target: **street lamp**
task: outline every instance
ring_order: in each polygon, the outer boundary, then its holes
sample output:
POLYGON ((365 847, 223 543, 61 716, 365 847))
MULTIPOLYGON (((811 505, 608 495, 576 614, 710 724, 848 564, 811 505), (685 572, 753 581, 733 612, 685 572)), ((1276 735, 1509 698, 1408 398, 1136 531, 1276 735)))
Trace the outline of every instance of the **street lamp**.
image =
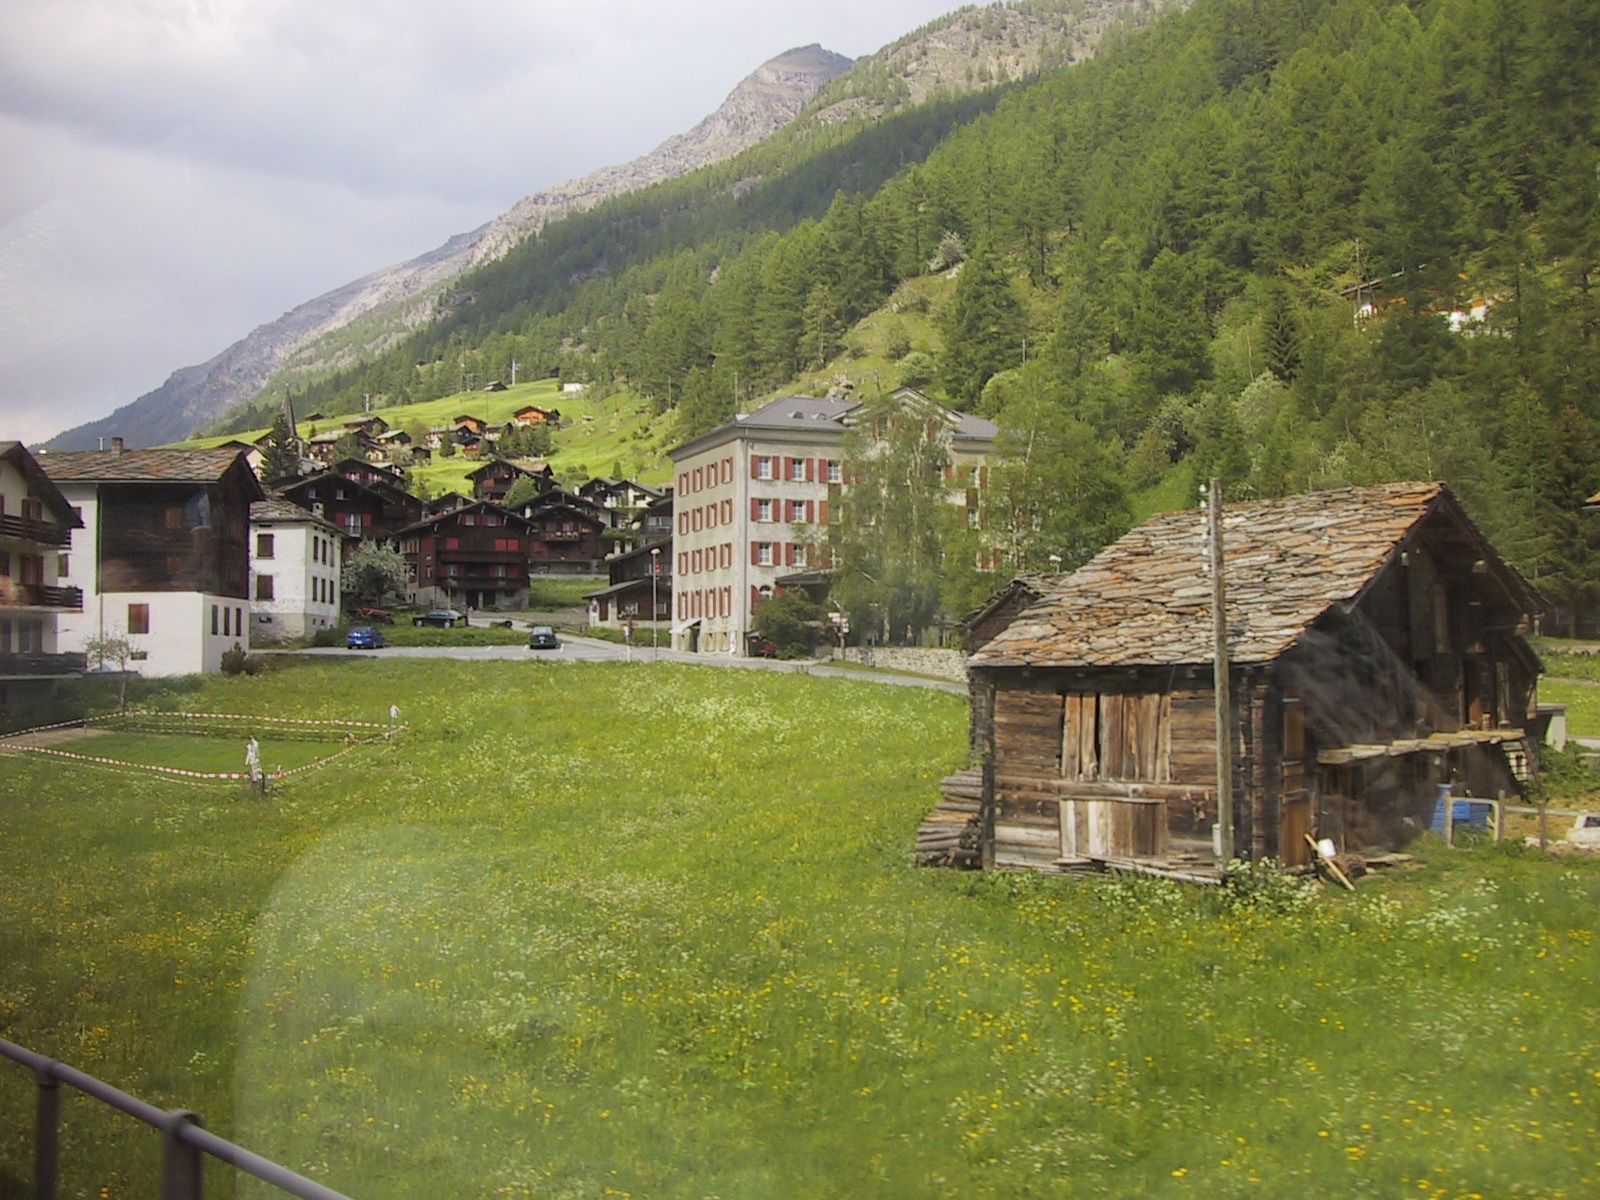
POLYGON ((658 660, 659 653, 657 641, 658 631, 659 611, 657 597, 657 582, 659 575, 660 546, 653 546, 650 551, 652 567, 651 571, 652 589, 652 653, 653 661, 658 660))

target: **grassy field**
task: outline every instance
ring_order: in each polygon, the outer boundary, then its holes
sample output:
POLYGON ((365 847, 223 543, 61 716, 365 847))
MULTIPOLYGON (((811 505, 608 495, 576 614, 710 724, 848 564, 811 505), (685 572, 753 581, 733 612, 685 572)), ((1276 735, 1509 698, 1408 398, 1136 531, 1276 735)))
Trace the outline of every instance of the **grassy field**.
MULTIPOLYGON (((217 800, 137 778, 106 789, 42 761, 7 762, 0 789, 0 1031, 165 1106, 196 1107, 212 1127, 364 1200, 443 1197, 1255 1197, 1287 1190, 1328 1196, 1581 1197, 1600 1193, 1600 1047, 1596 1043, 1600 867, 1509 848, 1452 853, 1424 843, 1417 865, 1303 905, 1294 893, 1226 897, 1155 882, 1085 883, 914 870, 905 857, 942 774, 962 763, 966 710, 957 696, 847 681, 683 666, 370 661, 358 672, 337 659, 208 683, 183 703, 214 710, 376 720, 396 702, 414 730, 259 800, 217 800)), ((158 1140, 72 1100, 63 1196, 150 1195, 158 1140)), ((0 1198, 26 1195, 31 1080, 0 1068, 0 1198)), ((220 1171, 208 1194, 234 1194, 220 1171)))
MULTIPOLYGON (((244 737, 235 738, 127 732, 109 732, 61 745, 59 749, 76 754, 128 763, 207 773, 239 772, 244 770, 244 737)), ((325 758, 344 749, 343 743, 275 739, 261 736, 258 740, 262 767, 269 772, 282 768, 288 770, 325 758)))

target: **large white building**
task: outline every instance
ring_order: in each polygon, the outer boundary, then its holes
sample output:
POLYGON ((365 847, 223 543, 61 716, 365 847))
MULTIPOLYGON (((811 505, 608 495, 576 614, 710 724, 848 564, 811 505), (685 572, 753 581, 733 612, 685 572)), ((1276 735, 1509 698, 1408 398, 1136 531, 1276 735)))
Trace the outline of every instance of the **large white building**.
POLYGON ((255 476, 238 450, 124 450, 118 438, 110 450, 43 454, 38 462, 82 520, 62 583, 83 591, 83 610, 59 617, 61 649, 80 652, 94 635, 125 636, 134 648, 133 668, 151 677, 218 671, 223 654, 234 645, 249 649, 249 505, 264 497, 255 476))
POLYGON ((342 535, 336 526, 288 501, 269 499, 251 504, 251 635, 264 643, 303 638, 338 624, 341 610, 341 557, 342 535))
MULTIPOLYGON (((859 401, 788 395, 675 448, 670 454, 675 470, 673 647, 703 653, 746 654, 753 607, 775 591, 779 577, 827 565, 810 561, 837 509, 844 478, 844 439, 863 403, 859 401)), ((912 389, 901 389, 893 398, 935 421, 949 453, 948 479, 963 484, 980 476, 997 432, 993 422, 943 409, 912 389)), ((967 488, 957 488, 963 503, 967 488)))

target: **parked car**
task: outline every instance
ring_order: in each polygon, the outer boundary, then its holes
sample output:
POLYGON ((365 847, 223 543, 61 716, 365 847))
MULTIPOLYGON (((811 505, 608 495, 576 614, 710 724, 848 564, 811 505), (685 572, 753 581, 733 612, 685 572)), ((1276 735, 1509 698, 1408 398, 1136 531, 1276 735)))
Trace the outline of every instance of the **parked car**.
POLYGON ((463 614, 456 610, 450 609, 436 609, 413 617, 413 626, 434 626, 445 627, 452 626, 463 620, 463 614))
POLYGON ((386 643, 381 631, 369 624, 352 628, 347 635, 346 646, 350 649, 374 649, 383 648, 386 643))
POLYGON ((547 625, 532 626, 529 639, 529 648, 534 649, 554 649, 559 648, 559 641, 553 628, 547 625))

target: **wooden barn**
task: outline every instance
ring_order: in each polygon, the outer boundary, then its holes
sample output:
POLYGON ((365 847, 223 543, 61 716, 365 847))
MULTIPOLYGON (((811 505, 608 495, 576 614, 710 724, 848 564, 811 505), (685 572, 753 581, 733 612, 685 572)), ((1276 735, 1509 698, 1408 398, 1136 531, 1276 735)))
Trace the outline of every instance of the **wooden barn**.
MULTIPOLYGON (((1309 860, 1308 833, 1352 852, 1394 848, 1428 826, 1441 782, 1456 784, 1456 794, 1493 798, 1521 791, 1533 762, 1523 729, 1535 713, 1538 660, 1524 638, 1540 598, 1493 550, 1442 483, 1403 483, 1224 506, 1223 521, 1236 855, 1299 866, 1309 860)), ((1190 510, 1154 517, 1038 598, 968 659, 984 767, 946 788, 977 796, 983 865, 1054 870, 1112 864, 1200 877, 1218 870, 1212 843, 1217 814, 1212 598, 1205 516, 1190 510)))

